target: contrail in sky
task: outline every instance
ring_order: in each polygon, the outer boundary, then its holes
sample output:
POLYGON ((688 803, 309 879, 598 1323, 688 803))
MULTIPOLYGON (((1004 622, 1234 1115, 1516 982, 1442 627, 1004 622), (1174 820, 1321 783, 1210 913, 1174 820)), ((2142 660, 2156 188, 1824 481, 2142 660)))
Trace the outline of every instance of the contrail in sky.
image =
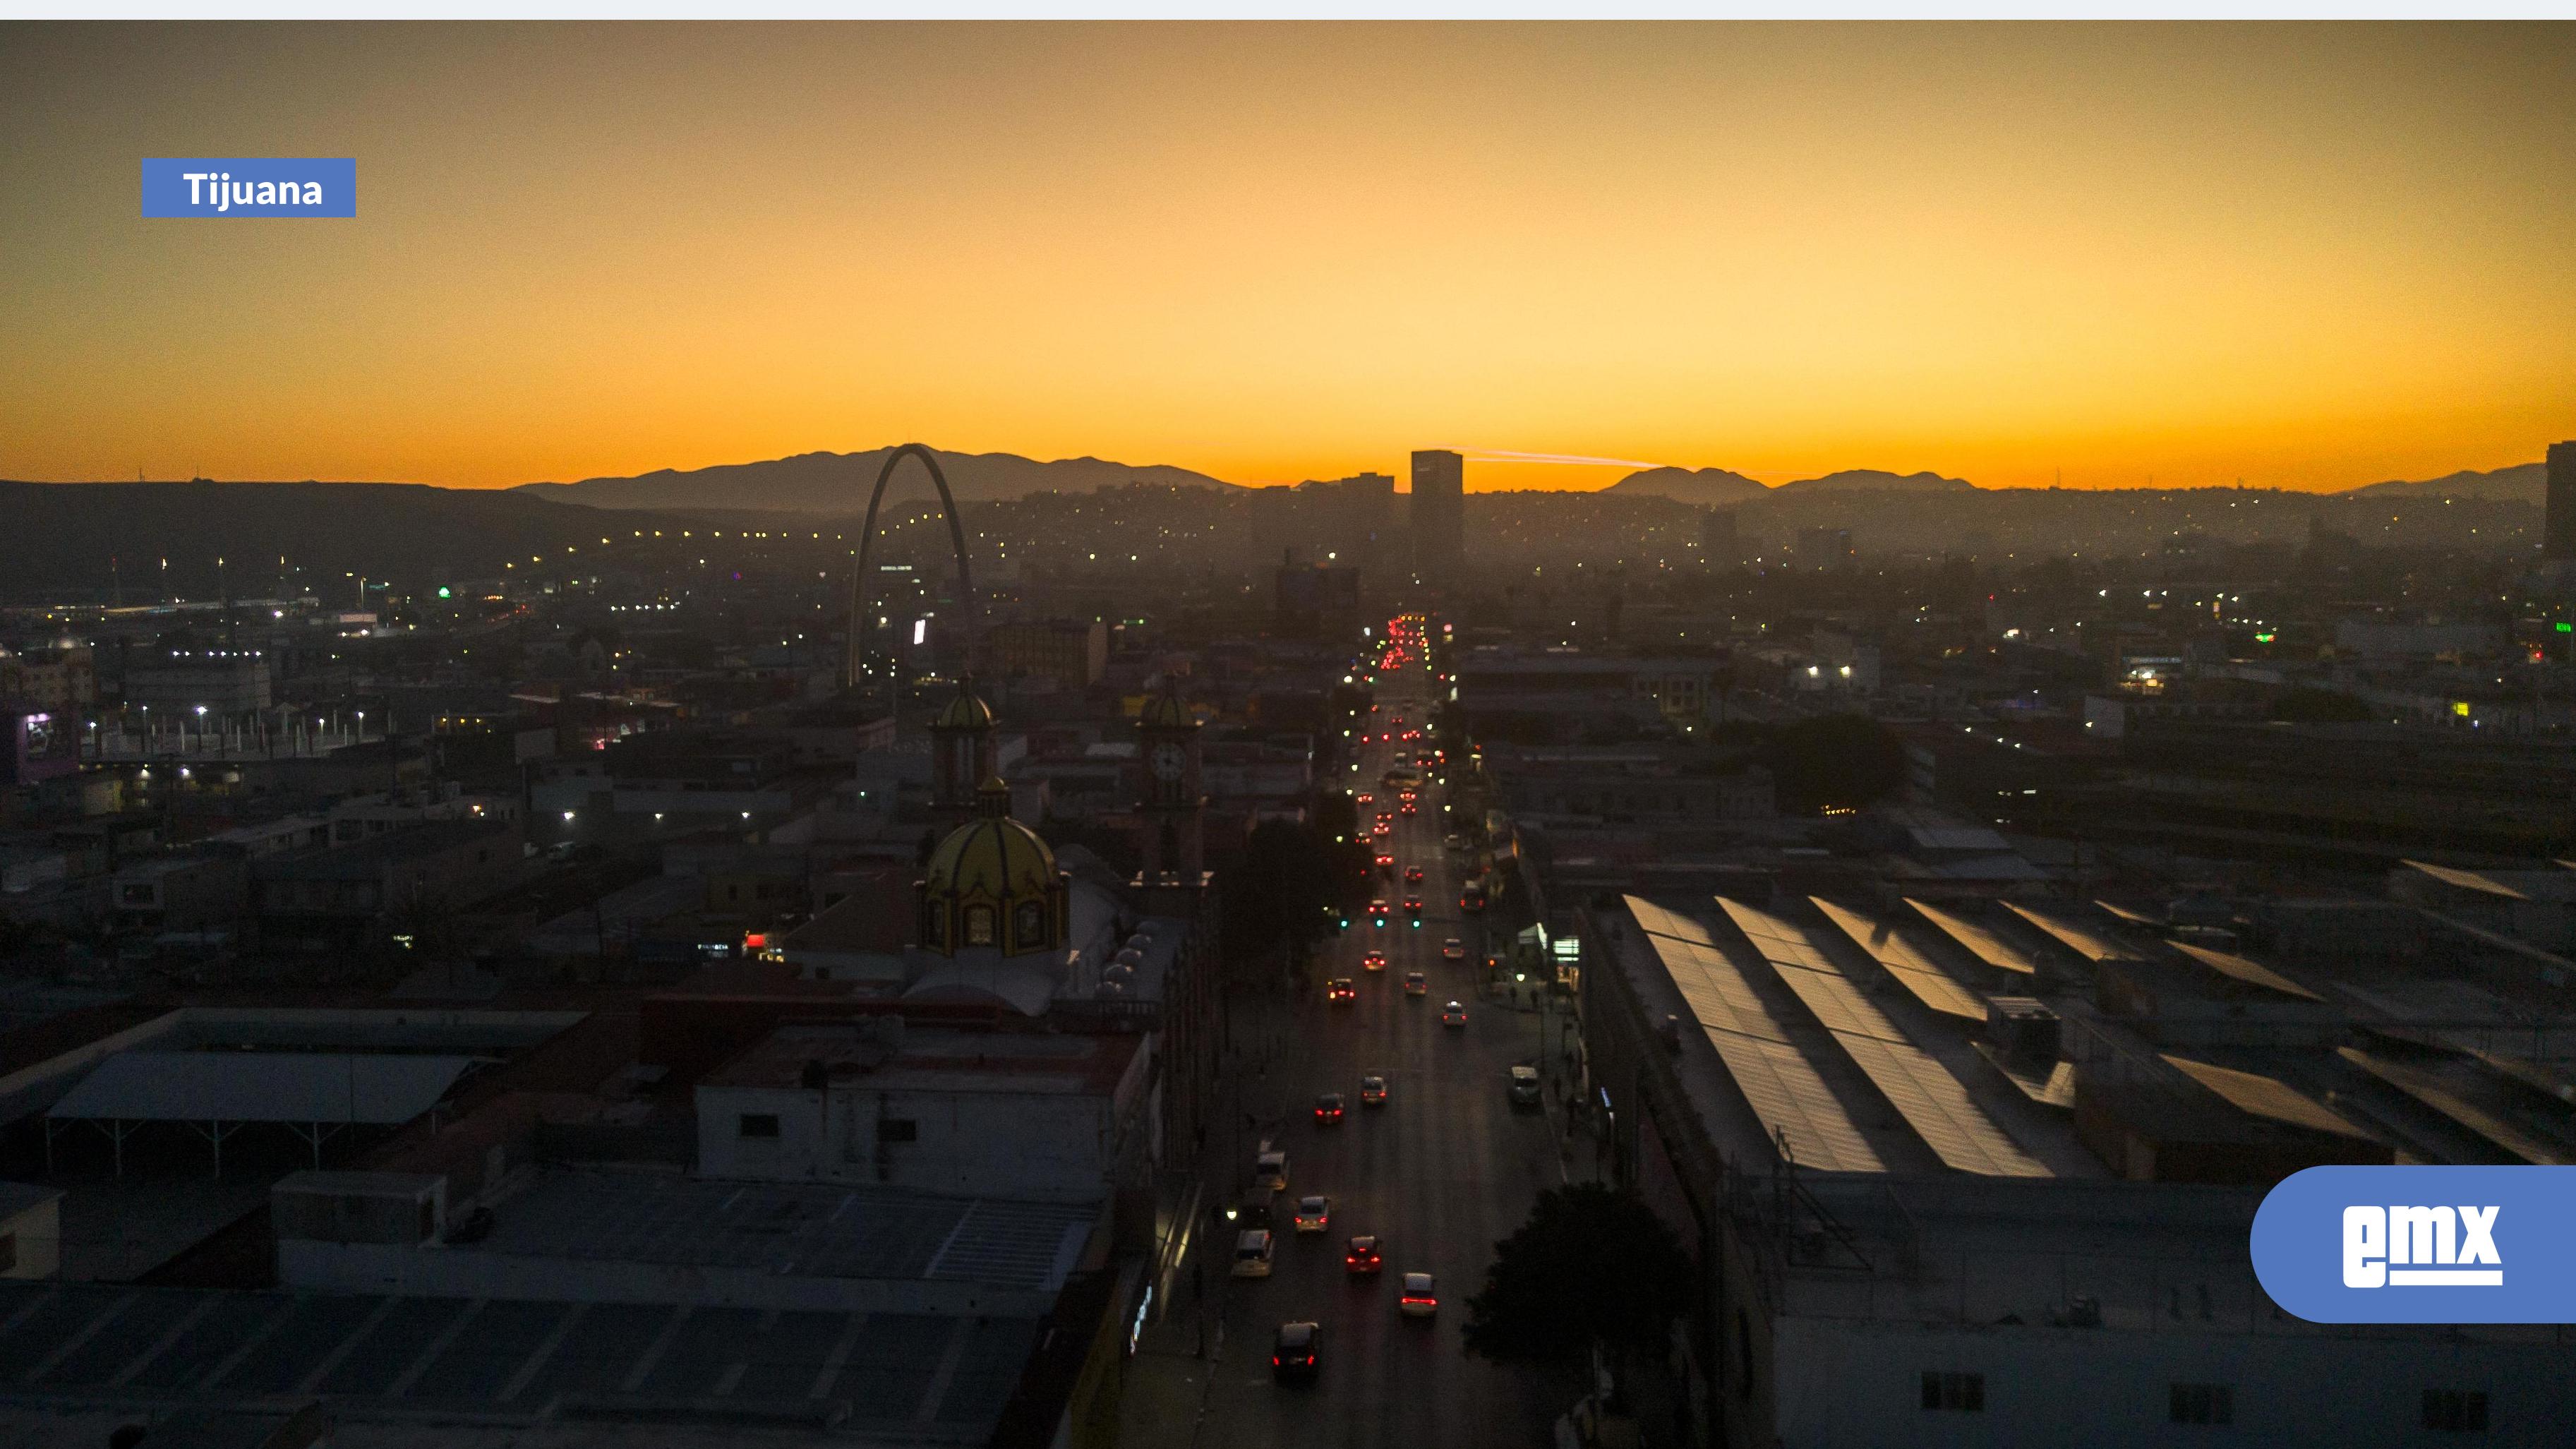
POLYGON ((1518 463, 1653 468, 1661 465, 1643 461, 1575 455, 1566 455, 1462 447, 1454 449, 1470 460, 1518 463))

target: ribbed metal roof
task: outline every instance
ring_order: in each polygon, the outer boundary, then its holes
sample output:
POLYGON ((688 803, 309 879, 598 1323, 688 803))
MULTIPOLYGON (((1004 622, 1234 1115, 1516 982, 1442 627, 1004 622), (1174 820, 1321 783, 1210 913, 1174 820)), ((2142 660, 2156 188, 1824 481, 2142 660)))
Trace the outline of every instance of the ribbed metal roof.
POLYGON ((2018 1146, 1968 1094, 1964 1085, 1905 1036, 1800 926, 1721 897, 1718 904, 1863 1072, 1945 1164, 1955 1170, 1993 1176, 2052 1177, 2049 1167, 2018 1146))

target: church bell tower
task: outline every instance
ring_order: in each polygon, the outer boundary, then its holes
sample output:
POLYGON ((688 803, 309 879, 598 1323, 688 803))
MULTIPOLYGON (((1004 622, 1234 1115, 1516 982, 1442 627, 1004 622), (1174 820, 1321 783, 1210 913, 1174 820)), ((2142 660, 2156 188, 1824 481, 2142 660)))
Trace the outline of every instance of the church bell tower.
POLYGON ((1186 885, 1197 886, 1204 872, 1202 757, 1201 728, 1179 696, 1176 680, 1167 676, 1162 687, 1146 700, 1138 721, 1142 792, 1137 809, 1141 830, 1140 853, 1142 880, 1150 886, 1169 873, 1186 885))
POLYGON ((993 714, 974 692, 971 677, 960 678, 956 694, 931 726, 933 759, 932 808, 937 819, 952 824, 963 823, 977 813, 977 793, 981 785, 996 774, 993 714))

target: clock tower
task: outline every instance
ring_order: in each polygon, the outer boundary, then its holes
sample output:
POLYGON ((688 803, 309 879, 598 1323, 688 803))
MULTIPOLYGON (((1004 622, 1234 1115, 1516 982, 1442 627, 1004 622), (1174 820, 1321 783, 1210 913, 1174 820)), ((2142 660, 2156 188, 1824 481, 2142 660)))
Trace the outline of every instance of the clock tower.
POLYGON ((1178 695, 1177 681, 1167 676, 1163 686, 1146 700, 1138 719, 1142 791, 1137 810, 1141 829, 1140 852, 1142 878, 1151 885, 1167 874, 1177 875, 1184 884, 1197 886, 1204 870, 1202 769, 1200 727, 1178 695))

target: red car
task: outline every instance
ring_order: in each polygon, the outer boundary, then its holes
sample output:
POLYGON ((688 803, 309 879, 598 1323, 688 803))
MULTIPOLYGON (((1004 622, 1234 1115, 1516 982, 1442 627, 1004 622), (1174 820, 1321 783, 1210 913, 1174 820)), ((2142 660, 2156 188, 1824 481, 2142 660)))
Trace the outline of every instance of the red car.
POLYGON ((1382 1260, 1377 1237, 1373 1235, 1352 1236, 1348 1241, 1345 1258, 1346 1273, 1353 1277, 1375 1275, 1382 1271, 1382 1260))

